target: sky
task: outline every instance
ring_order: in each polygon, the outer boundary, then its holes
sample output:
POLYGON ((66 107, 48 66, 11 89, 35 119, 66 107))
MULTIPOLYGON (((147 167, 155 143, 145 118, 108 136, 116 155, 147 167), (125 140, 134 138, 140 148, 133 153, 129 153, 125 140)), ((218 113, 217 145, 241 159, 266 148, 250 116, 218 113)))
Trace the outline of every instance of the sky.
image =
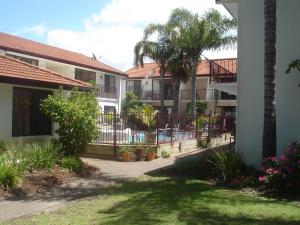
MULTIPOLYGON (((174 8, 183 7, 193 12, 201 14, 210 8, 214 8, 220 11, 220 13, 229 17, 230 15, 223 6, 215 4, 215 0, 25 0, 14 0, 4 1, 1 2, 0 25, 0 32, 8 33, 73 51, 79 52, 91 57, 93 52, 99 60, 104 63, 119 69, 125 71, 133 66, 133 50, 134 46, 143 36, 143 29, 150 23, 165 23, 168 19, 170 13, 174 8)), ((236 49, 230 49, 211 52, 204 52, 204 55, 209 58, 219 58, 236 57, 236 49)))

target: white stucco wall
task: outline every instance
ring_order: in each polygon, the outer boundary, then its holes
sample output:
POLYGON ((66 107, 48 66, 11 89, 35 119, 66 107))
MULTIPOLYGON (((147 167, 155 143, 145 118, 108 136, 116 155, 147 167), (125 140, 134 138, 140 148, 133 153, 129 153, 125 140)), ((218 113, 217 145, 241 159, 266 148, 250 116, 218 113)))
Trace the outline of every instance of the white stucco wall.
MULTIPOLYGON (((37 136, 17 137, 12 137, 12 128, 13 106, 13 87, 19 87, 28 88, 32 89, 37 87, 24 86, 7 84, 0 83, 0 137, 0 141, 11 142, 15 141, 19 141, 21 138, 23 142, 30 141, 43 141, 53 136, 49 135, 37 136)), ((57 124, 54 124, 53 129, 57 128, 57 124)), ((36 88, 39 89, 46 89, 44 88, 36 88)), ((49 90, 51 89, 47 89, 45 90, 49 90)))
POLYGON ((240 0, 239 5, 239 17, 238 24, 239 28, 238 33, 239 37, 238 44, 238 76, 237 117, 237 136, 236 149, 241 152, 248 163, 254 165, 258 166, 260 163, 262 155, 262 143, 263 121, 263 86, 264 82, 263 78, 264 70, 264 25, 263 12, 264 6, 262 0, 240 0))
POLYGON ((75 79, 75 67, 71 65, 60 65, 56 66, 52 64, 51 65, 47 64, 46 63, 46 68, 50 70, 60 74, 66 77, 73 79, 75 79))
POLYGON ((12 132, 12 102, 13 98, 12 91, 12 85, 2 84, 0 83, 0 131, 0 141, 4 141, 8 140, 11 136, 12 132))
POLYGON ((277 0, 277 66, 276 76, 277 94, 276 105, 277 127, 277 151, 279 155, 287 145, 296 140, 300 141, 300 118, 299 114, 300 110, 300 90, 299 86, 300 80, 300 72, 296 70, 287 75, 285 72, 290 62, 296 59, 300 59, 300 28, 299 24, 300 18, 300 0, 277 0))

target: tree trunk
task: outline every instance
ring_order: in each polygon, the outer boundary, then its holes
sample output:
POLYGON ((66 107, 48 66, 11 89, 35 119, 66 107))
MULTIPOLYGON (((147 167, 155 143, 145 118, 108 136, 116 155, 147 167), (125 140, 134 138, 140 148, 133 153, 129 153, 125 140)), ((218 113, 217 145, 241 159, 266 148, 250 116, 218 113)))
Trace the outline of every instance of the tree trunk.
POLYGON ((192 96, 191 103, 191 113, 195 115, 196 111, 195 109, 196 103, 196 75, 198 62, 198 58, 196 59, 192 59, 192 77, 191 82, 192 86, 191 88, 192 94, 191 98, 192 96))
POLYGON ((276 0, 264 0, 264 10, 265 26, 264 30, 265 34, 265 44, 264 75, 264 113, 263 136, 263 157, 276 156, 276 126, 275 103, 275 77, 276 55, 276 0))
POLYGON ((160 97, 160 112, 163 113, 164 111, 164 96, 165 98, 164 91, 165 91, 164 88, 164 81, 165 71, 162 69, 160 69, 160 87, 159 91, 160 97))
POLYGON ((179 98, 180 86, 180 81, 176 81, 175 80, 173 89, 174 91, 174 102, 173 106, 172 113, 178 113, 179 98))

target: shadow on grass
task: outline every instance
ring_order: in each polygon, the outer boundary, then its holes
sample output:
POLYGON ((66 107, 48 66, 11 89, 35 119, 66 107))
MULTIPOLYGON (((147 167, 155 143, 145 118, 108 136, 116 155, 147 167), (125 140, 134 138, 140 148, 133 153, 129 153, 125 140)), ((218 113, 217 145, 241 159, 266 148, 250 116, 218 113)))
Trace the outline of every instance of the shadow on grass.
MULTIPOLYGON (((280 212, 280 207, 285 208, 285 202, 268 199, 255 198, 243 195, 237 192, 231 192, 211 186, 195 180, 189 180, 181 178, 145 178, 145 179, 133 182, 127 182, 118 187, 111 187, 102 193, 108 196, 126 196, 123 200, 117 202, 109 208, 104 210, 99 210, 95 220, 102 224, 205 224, 264 224, 269 225, 284 224, 293 225, 300 224, 300 221, 295 220, 295 215, 285 217, 285 214, 280 212), (268 213, 269 209, 275 207, 278 211, 270 215, 268 213)), ((300 212, 300 208, 295 205, 290 205, 291 209, 300 212)), ((300 219, 299 215, 296 219, 300 219)))

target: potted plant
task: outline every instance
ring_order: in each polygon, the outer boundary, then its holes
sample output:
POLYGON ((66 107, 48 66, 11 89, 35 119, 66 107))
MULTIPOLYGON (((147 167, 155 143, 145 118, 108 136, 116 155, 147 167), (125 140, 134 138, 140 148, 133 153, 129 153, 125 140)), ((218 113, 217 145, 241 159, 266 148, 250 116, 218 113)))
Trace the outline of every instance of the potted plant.
POLYGON ((157 151, 156 147, 152 146, 148 146, 148 148, 147 146, 145 150, 146 152, 147 160, 150 161, 154 160, 155 159, 156 151, 157 151))
POLYGON ((128 145, 121 147, 118 151, 120 154, 121 152, 122 160, 123 162, 127 162, 131 160, 132 156, 132 150, 133 152, 132 146, 128 145))
POLYGON ((142 161, 140 160, 144 159, 145 155, 144 147, 143 144, 138 144, 139 145, 136 145, 135 150, 136 160, 138 161, 142 161))

